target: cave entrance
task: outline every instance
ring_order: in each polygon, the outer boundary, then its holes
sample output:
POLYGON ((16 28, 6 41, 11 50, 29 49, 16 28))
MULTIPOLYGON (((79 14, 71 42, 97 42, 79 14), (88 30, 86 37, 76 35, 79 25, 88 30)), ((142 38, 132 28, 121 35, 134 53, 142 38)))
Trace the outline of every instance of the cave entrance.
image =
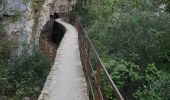
POLYGON ((66 31, 65 27, 61 24, 56 21, 55 21, 55 19, 57 19, 60 18, 59 13, 54 13, 54 16, 51 16, 52 17, 51 19, 54 20, 52 28, 53 27, 53 30, 52 30, 52 39, 54 43, 59 46, 60 43, 66 31), (54 17, 54 18, 53 18, 54 17))
POLYGON ((63 38, 66 31, 65 27, 61 24, 54 20, 60 18, 58 14, 59 13, 54 13, 54 15, 50 15, 50 20, 48 20, 46 24, 44 26, 40 35, 39 43, 40 49, 50 60, 54 60, 55 58, 56 53, 57 49, 59 46, 62 39, 63 38))

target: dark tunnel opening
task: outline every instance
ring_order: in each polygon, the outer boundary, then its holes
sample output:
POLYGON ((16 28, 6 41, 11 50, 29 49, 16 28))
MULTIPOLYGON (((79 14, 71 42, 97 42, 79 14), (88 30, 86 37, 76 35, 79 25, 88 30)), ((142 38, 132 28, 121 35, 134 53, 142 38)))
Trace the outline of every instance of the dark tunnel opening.
POLYGON ((66 31, 66 29, 63 25, 56 21, 55 20, 59 18, 60 18, 58 14, 56 13, 53 14, 55 15, 50 15, 50 20, 48 20, 46 24, 44 26, 41 32, 39 41, 39 45, 40 49, 50 60, 54 60, 55 58, 56 53, 57 51, 58 46, 59 48, 60 43, 62 40, 66 31))
POLYGON ((54 22, 53 31, 52 35, 52 39, 55 44, 58 45, 60 44, 61 40, 62 40, 64 35, 66 31, 65 27, 59 23, 55 21, 54 22))
POLYGON ((44 26, 42 30, 41 34, 46 34, 46 37, 43 38, 49 38, 47 39, 52 41, 51 42, 55 43, 58 47, 62 39, 63 38, 66 31, 66 29, 63 25, 56 21, 55 20, 59 18, 60 18, 58 14, 59 13, 54 13, 54 15, 50 15, 50 20, 48 21, 47 22, 44 26))
POLYGON ((66 31, 65 27, 61 24, 56 21, 55 20, 56 19, 60 18, 58 14, 56 13, 54 13, 54 18, 53 29, 52 34, 52 38, 53 42, 57 45, 59 45, 61 41, 62 40, 64 35, 66 31))

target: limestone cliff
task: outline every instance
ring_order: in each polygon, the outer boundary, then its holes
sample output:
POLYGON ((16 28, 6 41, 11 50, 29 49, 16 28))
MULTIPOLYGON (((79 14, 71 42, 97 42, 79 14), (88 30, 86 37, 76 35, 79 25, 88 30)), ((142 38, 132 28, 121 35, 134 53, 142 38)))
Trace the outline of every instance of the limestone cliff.
POLYGON ((33 46, 34 45, 38 45, 39 38, 41 31, 43 27, 50 18, 49 16, 53 14, 54 14, 54 12, 58 13, 59 12, 67 12, 71 10, 71 6, 75 4, 75 0, 0 0, 0 22, 3 26, 4 30, 4 34, 6 34, 9 39, 12 40, 15 45, 13 48, 12 53, 10 53, 14 56, 23 54, 21 53, 24 52, 29 52, 33 46))

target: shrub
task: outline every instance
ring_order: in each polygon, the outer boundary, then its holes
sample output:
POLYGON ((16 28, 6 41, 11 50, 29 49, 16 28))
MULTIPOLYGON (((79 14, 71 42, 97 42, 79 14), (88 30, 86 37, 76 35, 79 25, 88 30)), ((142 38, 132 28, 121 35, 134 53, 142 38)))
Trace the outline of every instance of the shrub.
MULTIPOLYGON (((141 95, 135 96, 138 98, 145 93, 142 92, 148 89, 145 88, 149 88, 149 85, 154 83, 155 81, 160 79, 160 71, 156 68, 154 64, 150 64, 147 66, 146 66, 145 70, 141 70, 143 69, 142 67, 131 62, 128 62, 122 59, 119 59, 115 60, 109 57, 105 56, 103 59, 104 63, 107 67, 108 72, 109 71, 112 78, 115 83, 118 87, 123 96, 128 100, 131 100, 136 98, 131 94, 135 94, 139 91, 142 91, 141 95)), ((104 85, 103 83, 104 91, 104 92, 106 96, 105 98, 109 100, 112 100, 114 97, 111 90, 111 87, 106 84, 104 80, 103 79, 104 85)), ((148 96, 149 98, 149 95, 148 96)))
POLYGON ((34 13, 38 13, 36 12, 40 13, 41 10, 40 10, 45 0, 32 0, 32 9, 34 13))
MULTIPOLYGON (((170 93, 167 91, 169 86, 164 84, 169 84, 168 77, 170 77, 169 74, 164 75, 163 73, 169 73, 170 57, 170 23, 170 14, 166 12, 160 12, 158 8, 159 2, 156 2, 152 0, 107 0, 96 3, 92 1, 93 2, 86 6, 81 6, 87 15, 85 16, 81 13, 77 13, 80 15, 82 23, 85 26, 94 45, 97 49, 111 75, 114 82, 115 82, 125 99, 129 100, 133 100, 137 99, 142 100, 146 99, 151 100, 158 100, 163 99, 168 100, 170 93), (90 16, 93 18, 87 18, 90 16), (90 19, 88 21, 85 19, 90 19)), ((104 90, 103 90, 107 99, 113 99, 113 95, 109 85, 104 82, 103 84, 104 90)), ((164 1, 162 0, 156 0, 159 1, 164 1)))
MULTIPOLYGON (((9 64, 7 68, 6 69, 6 76, 3 77, 6 78, 8 82, 8 84, 5 84, 3 88, 4 93, 3 95, 11 96, 15 98, 17 98, 16 97, 21 99, 24 96, 38 96, 41 91, 42 88, 48 74, 50 70, 50 62, 38 51, 40 50, 35 49, 31 55, 27 54, 23 54, 16 60, 14 64, 9 64)), ((5 70, 4 68, 3 71, 5 70)))

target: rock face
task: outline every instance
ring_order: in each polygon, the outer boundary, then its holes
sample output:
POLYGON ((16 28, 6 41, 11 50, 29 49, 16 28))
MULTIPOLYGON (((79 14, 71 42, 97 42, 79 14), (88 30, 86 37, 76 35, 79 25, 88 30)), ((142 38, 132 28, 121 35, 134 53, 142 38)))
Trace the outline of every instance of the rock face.
MULTIPOLYGON (((11 55, 21 55, 25 49, 27 49, 31 50, 33 44, 38 45, 39 43, 39 38, 42 30, 44 26, 50 18, 50 15, 54 14, 54 12, 58 13, 59 12, 68 12, 68 9, 65 8, 69 8, 71 3, 68 2, 72 1, 76 1, 74 0, 44 0, 44 4, 39 8, 40 12, 40 14, 38 17, 38 19, 35 19, 35 15, 33 12, 32 3, 36 3, 32 1, 34 0, 0 0, 0 21, 1 19, 0 23, 3 23, 5 33, 8 37, 16 42, 16 46, 15 47, 12 51, 11 55), (14 20, 16 21, 11 21, 14 20)), ((43 0, 39 0, 41 1, 43 0)))
POLYGON ((3 2, 4 1, 0 0, 0 18, 2 18, 3 14, 3 2))
POLYGON ((28 6, 27 4, 22 1, 24 0, 4 0, 3 3, 3 15, 10 15, 8 16, 14 15, 18 13, 22 13, 26 11, 28 6))
POLYGON ((29 2, 26 4, 23 3, 23 0, 4 0, 3 3, 3 14, 2 21, 4 28, 4 32, 10 40, 12 40, 14 45, 11 52, 11 57, 10 61, 13 61, 13 59, 17 58, 15 57, 21 55, 26 49, 31 48, 30 44, 32 40, 32 28, 34 20, 31 6, 31 2, 29 2))

